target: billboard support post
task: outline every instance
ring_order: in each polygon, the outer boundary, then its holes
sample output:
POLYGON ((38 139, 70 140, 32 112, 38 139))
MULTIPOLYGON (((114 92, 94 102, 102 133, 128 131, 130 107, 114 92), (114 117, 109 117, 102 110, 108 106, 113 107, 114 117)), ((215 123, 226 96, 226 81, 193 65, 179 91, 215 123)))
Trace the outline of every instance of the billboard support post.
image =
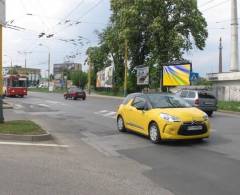
POLYGON ((2 37, 3 39, 3 33, 2 35, 3 27, 1 23, 0 25, 0 123, 4 123, 3 108, 3 73, 2 69, 3 63, 3 42, 2 37))
POLYGON ((128 57, 128 42, 126 38, 125 40, 125 67, 124 82, 124 96, 128 95, 127 94, 127 75, 128 69, 127 65, 128 57))

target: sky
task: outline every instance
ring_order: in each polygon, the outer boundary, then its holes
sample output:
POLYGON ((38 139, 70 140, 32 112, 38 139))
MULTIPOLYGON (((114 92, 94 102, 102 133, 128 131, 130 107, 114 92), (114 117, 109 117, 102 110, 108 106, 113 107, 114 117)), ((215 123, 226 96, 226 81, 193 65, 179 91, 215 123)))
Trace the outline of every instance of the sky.
MULTIPOLYGON (((110 7, 110 0, 6 0, 6 18, 9 24, 16 26, 18 30, 7 28, 4 29, 4 66, 9 66, 12 59, 14 65, 24 65, 25 55, 27 59, 27 67, 38 68, 43 69, 43 77, 46 73, 47 67, 48 51, 51 55, 51 64, 57 63, 61 63, 67 60, 67 56, 76 56, 70 59, 71 61, 84 64, 86 57, 86 49, 90 46, 94 46, 98 44, 98 39, 96 31, 100 31, 105 28, 108 23, 111 14, 110 7), (83 45, 78 44, 74 45, 72 39, 76 40, 80 38, 83 45), (45 35, 50 35, 55 34, 50 38, 43 37, 39 38, 40 33, 45 33, 45 35)), ((198 0, 198 5, 207 21, 209 36, 207 40, 205 49, 201 52, 195 48, 190 52, 183 56, 192 62, 194 71, 199 73, 203 76, 210 72, 218 72, 219 39, 222 37, 223 43, 223 70, 228 72, 230 61, 230 0, 198 0)), ((87 70, 86 64, 82 70, 87 70)))

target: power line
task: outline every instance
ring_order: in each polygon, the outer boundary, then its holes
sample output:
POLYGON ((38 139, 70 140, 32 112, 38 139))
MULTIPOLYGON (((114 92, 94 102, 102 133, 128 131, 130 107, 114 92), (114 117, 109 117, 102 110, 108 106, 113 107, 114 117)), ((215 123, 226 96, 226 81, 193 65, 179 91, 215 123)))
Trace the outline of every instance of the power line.
POLYGON ((204 12, 217 7, 230 1, 228 0, 224 0, 226 1, 223 1, 213 6, 207 8, 201 11, 204 12))
MULTIPOLYGON (((100 5, 103 1, 104 0, 100 0, 90 8, 82 15, 76 20, 79 20, 83 18, 87 15, 93 10, 100 5)), ((58 34, 58 33, 63 31, 67 29, 68 28, 70 27, 68 26, 66 27, 61 29, 54 34, 58 34)))
POLYGON ((198 5, 200 6, 198 7, 203 7, 215 1, 216 0, 210 0, 205 3, 203 4, 198 5))

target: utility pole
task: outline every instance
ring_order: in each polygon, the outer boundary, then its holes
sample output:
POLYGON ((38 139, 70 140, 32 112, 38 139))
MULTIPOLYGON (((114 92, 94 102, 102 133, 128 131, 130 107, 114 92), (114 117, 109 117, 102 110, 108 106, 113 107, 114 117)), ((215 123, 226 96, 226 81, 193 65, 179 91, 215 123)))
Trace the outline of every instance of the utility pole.
POLYGON ((91 61, 89 56, 88 58, 88 63, 89 67, 88 74, 88 92, 90 96, 91 90, 91 61))
POLYGON ((2 100, 3 96, 3 73, 2 69, 3 65, 3 39, 2 41, 3 37, 3 27, 1 23, 0 26, 0 123, 4 123, 3 108, 3 98, 2 100))
POLYGON ((223 50, 222 43, 222 38, 220 38, 219 49, 219 73, 222 73, 222 48, 223 50))
POLYGON ((50 83, 50 59, 51 55, 50 57, 50 52, 49 50, 48 59, 48 89, 49 91, 50 83))
POLYGON ((125 71, 124 76, 124 96, 128 95, 127 94, 127 80, 128 74, 127 76, 128 70, 128 42, 126 38, 125 41, 125 56, 124 60, 125 64, 125 69, 124 73, 125 71))
POLYGON ((239 63, 238 46, 238 21, 237 4, 237 0, 231 0, 231 58, 230 71, 235 72, 239 70, 239 63))

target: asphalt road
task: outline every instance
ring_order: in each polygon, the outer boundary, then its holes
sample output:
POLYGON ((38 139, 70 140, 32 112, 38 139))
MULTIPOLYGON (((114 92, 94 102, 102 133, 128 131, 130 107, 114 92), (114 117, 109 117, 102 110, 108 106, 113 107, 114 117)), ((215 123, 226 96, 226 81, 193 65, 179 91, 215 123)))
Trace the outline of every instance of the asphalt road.
MULTIPOLYGON (((217 113, 211 118, 212 130, 212 135, 210 139, 203 142, 171 142, 154 145, 146 138, 132 133, 118 133, 116 126, 115 111, 122 100, 117 99, 94 97, 88 97, 86 101, 80 101, 64 100, 61 94, 30 93, 27 98, 8 98, 7 101, 14 103, 14 110, 4 110, 6 120, 19 119, 32 119, 53 134, 55 147, 43 146, 25 146, 0 144, 1 161, 0 166, 0 194, 24 194, 73 194, 94 195, 127 194, 131 195, 138 194, 150 194, 203 195, 214 195, 239 194, 240 176, 240 116, 228 114, 217 113), (65 149, 60 145, 68 145, 65 149)), ((50 145, 53 142, 45 142, 50 145)))

